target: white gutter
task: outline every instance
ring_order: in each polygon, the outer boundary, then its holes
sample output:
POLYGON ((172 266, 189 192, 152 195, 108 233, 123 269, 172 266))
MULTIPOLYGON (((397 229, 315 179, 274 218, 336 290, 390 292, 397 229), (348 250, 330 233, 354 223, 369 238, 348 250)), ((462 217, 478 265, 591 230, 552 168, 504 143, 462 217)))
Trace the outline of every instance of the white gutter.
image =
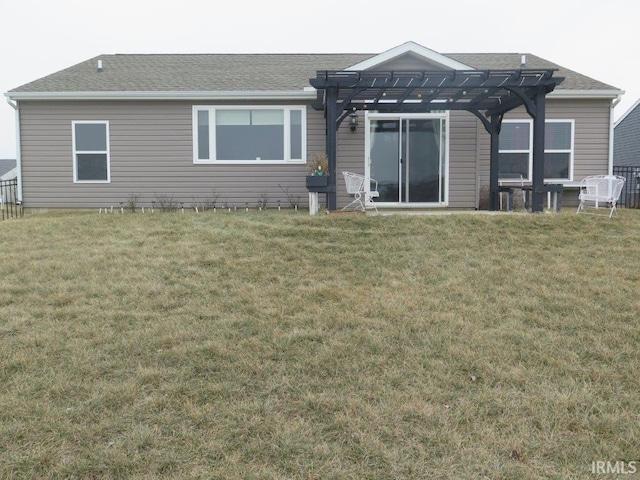
POLYGON ((21 151, 20 122, 19 107, 17 103, 11 101, 11 100, 7 94, 7 102, 15 111, 16 144, 16 167, 12 170, 15 170, 17 174, 17 200, 22 203, 23 199, 22 190, 22 181, 21 158, 21 151))
POLYGON ((608 174, 613 176, 614 150, 614 129, 615 125, 614 116, 614 109, 617 104, 621 101, 623 92, 622 92, 611 102, 610 111, 610 117, 609 140, 609 151, 608 174))
MULTIPOLYGON (((288 91, 143 91, 105 91, 83 92, 68 91, 58 92, 11 92, 5 93, 6 98, 14 101, 25 100, 156 100, 289 100, 311 100, 317 97, 317 91, 312 88, 306 87, 302 90, 288 91)), ((619 90, 567 90, 557 89, 546 95, 551 98, 562 98, 573 99, 577 98, 610 99, 618 98, 623 92, 619 90)))
POLYGON ((305 90, 287 91, 171 91, 167 92, 161 91, 111 91, 77 92, 70 91, 64 92, 9 92, 4 94, 8 99, 15 100, 135 100, 257 100, 311 100, 317 98, 316 89, 303 89, 305 90))
POLYGON ((618 97, 625 92, 616 89, 606 90, 569 90, 557 89, 547 94, 547 98, 581 98, 604 99, 604 98, 613 99, 618 97))

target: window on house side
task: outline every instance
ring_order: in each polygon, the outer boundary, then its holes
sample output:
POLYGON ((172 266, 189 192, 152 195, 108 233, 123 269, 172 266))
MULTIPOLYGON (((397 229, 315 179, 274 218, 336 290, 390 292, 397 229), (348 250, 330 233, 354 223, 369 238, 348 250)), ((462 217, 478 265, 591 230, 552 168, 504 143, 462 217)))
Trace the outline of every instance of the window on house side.
POLYGON ((109 124, 105 121, 73 121, 72 125, 74 176, 74 182, 105 183, 110 181, 109 136, 109 124))

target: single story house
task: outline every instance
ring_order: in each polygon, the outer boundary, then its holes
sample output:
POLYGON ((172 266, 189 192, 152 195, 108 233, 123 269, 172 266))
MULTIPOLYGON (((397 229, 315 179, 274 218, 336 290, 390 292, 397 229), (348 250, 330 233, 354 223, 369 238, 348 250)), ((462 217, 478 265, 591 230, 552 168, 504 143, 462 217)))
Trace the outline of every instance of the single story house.
POLYGON ((342 170, 360 173, 379 182, 378 208, 478 208, 483 191, 489 191, 489 208, 496 210, 500 177, 520 176, 533 187, 533 211, 541 211, 548 184, 574 186, 586 175, 611 173, 613 153, 613 109, 623 91, 530 54, 469 53, 441 54, 411 41, 379 54, 129 54, 101 55, 9 91, 5 96, 17 113, 19 195, 25 207, 101 207, 116 205, 135 194, 142 205, 167 195, 187 205, 211 198, 234 206, 255 205, 261 199, 272 205, 298 198, 305 204, 307 163, 318 153, 328 154, 330 174, 326 193, 327 207, 332 211, 350 202, 341 174, 342 170))
POLYGON ((614 129, 614 166, 623 166, 640 167, 640 99, 615 122, 614 129))

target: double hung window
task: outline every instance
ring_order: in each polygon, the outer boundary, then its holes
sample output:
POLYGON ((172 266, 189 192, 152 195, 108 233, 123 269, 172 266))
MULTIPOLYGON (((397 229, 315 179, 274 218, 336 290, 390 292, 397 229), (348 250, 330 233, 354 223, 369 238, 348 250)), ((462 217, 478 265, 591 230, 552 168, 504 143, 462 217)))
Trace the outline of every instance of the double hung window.
POLYGON ((73 121, 72 126, 73 158, 74 182, 79 183, 110 183, 109 124, 107 121, 73 121))

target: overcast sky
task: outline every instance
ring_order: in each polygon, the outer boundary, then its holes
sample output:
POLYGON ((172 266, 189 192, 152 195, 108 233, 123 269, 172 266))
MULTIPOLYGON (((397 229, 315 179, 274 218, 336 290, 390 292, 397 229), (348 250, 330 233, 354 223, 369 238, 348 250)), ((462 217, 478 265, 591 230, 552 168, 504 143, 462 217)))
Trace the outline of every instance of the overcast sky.
MULTIPOLYGON (((265 0, 208 1, 192 0, 112 0, 101 2, 82 0, 9 0, 3 5, 0 32, 0 93, 100 54, 135 53, 379 53, 410 40, 442 53, 495 52, 531 53, 626 91, 615 111, 616 119, 640 98, 640 35, 637 29, 640 16, 640 0, 609 0, 603 3, 584 0, 485 1, 473 0, 418 1, 346 0, 301 1, 265 0)), ((0 158, 15 158, 15 112, 5 101, 0 108, 0 158)))

